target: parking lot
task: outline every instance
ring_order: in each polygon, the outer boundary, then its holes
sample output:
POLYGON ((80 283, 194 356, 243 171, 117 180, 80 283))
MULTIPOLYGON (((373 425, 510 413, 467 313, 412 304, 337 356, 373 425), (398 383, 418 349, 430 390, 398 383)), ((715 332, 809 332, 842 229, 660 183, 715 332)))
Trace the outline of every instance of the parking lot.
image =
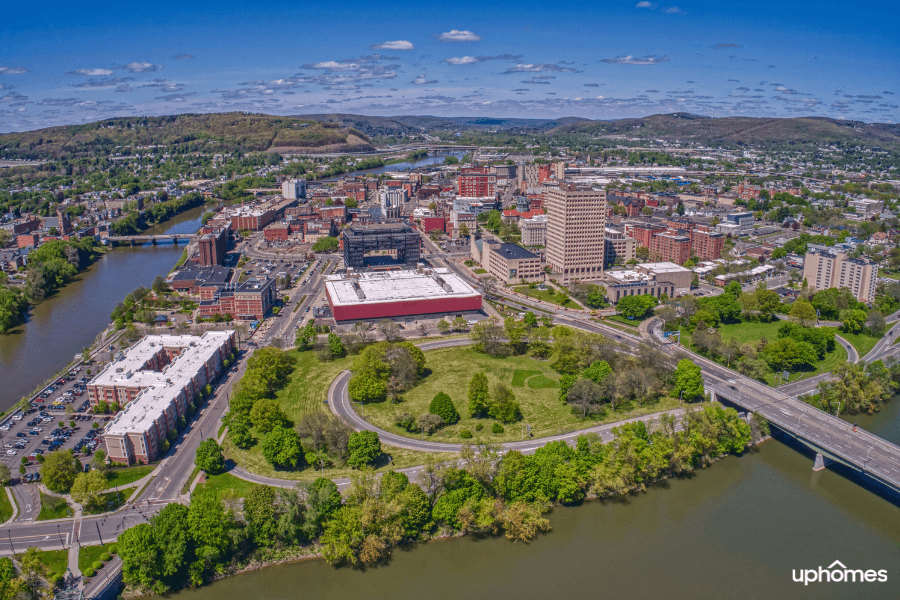
MULTIPOLYGON (((246 274, 245 278, 254 276, 276 278, 278 281, 277 285, 279 290, 286 289, 283 283, 285 276, 291 276, 291 287, 297 283, 297 278, 304 272, 311 262, 318 266, 318 261, 292 261, 289 259, 254 259, 246 263, 242 268, 242 275, 246 274)), ((304 278, 311 276, 312 269, 304 278)))
POLYGON ((27 412, 16 414, 4 420, 0 426, 0 443, 3 447, 0 459, 9 466, 16 477, 23 458, 27 459, 29 475, 37 468, 37 455, 58 450, 72 449, 80 457, 90 456, 102 443, 101 428, 111 416, 90 414, 88 401, 84 387, 89 377, 84 369, 79 368, 46 388, 35 400, 27 412), (95 430, 94 423, 99 424, 95 430))

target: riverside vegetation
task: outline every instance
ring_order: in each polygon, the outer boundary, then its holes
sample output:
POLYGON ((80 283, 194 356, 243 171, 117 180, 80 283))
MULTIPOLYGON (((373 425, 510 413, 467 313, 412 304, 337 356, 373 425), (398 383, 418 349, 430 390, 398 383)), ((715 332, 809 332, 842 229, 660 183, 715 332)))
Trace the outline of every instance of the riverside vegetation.
MULTIPOLYGON (((285 490, 251 483, 232 490, 219 485, 198 490, 189 507, 170 504, 148 522, 124 531, 118 542, 125 582, 133 588, 161 593, 203 583, 254 566, 317 554, 336 566, 362 567, 389 563, 393 548, 441 537, 470 534, 481 537, 503 535, 510 540, 528 542, 551 527, 545 515, 554 505, 576 505, 591 497, 604 498, 640 492, 666 478, 683 475, 729 453, 741 453, 751 440, 767 434, 767 424, 761 420, 742 421, 736 411, 714 404, 688 405, 679 431, 674 416, 663 414, 655 430, 638 421, 613 428, 614 439, 605 443, 595 434, 579 435, 574 448, 561 441, 550 443, 528 456, 514 450, 500 455, 496 446, 477 439, 448 461, 429 454, 416 482, 396 470, 377 475, 372 470, 383 450, 375 432, 351 432, 321 412, 309 411, 295 428, 281 407, 280 389, 290 386, 290 375, 298 364, 298 354, 265 347, 248 360, 248 370, 231 399, 228 436, 233 444, 259 444, 272 465, 288 470, 339 461, 354 469, 351 486, 342 498, 334 482, 324 477, 285 490)), ((317 348, 322 361, 345 364, 347 352, 355 353, 353 393, 386 398, 414 385, 425 371, 425 354, 408 342, 363 343, 334 337, 317 348)), ((576 381, 592 374, 593 352, 606 338, 561 332, 555 358, 576 381)), ((214 440, 206 440, 197 451, 196 464, 214 477, 227 477, 225 456, 214 440)), ((671 370, 671 387, 687 386, 686 397, 703 396, 689 360, 671 370)), ((451 421, 459 414, 447 395, 432 402, 434 411, 451 421)), ((471 390, 476 400, 491 396, 482 377, 475 375, 471 390)), ((612 351, 607 357, 620 368, 636 357, 614 358, 612 351)))
POLYGON ((241 499, 232 494, 199 493, 188 506, 170 504, 149 521, 124 531, 117 544, 126 583, 135 588, 160 593, 204 583, 219 576, 235 573, 249 566, 318 554, 334 565, 360 567, 389 563, 392 549, 440 537, 468 534, 479 536, 505 535, 509 540, 528 542, 551 527, 544 515, 554 504, 576 505, 591 497, 612 497, 639 492, 668 477, 683 475, 728 453, 741 453, 754 435, 765 434, 766 423, 754 420, 752 428, 731 409, 712 404, 687 409, 682 430, 676 430, 674 417, 663 415, 660 427, 650 432, 641 421, 614 428, 615 439, 604 444, 595 434, 581 435, 574 449, 563 442, 550 443, 529 456, 513 451, 500 456, 491 444, 466 445, 456 461, 428 461, 417 482, 411 482, 405 474, 391 471, 378 478, 365 466, 355 476, 343 499, 332 481, 322 478, 288 490, 256 485, 241 499))

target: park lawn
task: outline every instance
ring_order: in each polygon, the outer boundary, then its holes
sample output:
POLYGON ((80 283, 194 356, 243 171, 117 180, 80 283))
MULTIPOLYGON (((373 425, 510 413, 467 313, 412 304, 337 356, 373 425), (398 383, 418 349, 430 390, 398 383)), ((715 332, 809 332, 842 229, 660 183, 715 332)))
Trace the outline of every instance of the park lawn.
MULTIPOLYGON (((297 470, 277 470, 264 459, 259 442, 247 450, 238 449, 227 436, 222 445, 225 456, 249 471, 260 475, 301 482, 311 482, 320 477, 331 479, 349 477, 360 472, 348 466, 336 465, 323 470, 307 466, 297 470)), ((375 473, 383 473, 390 470, 422 465, 431 457, 439 461, 447 461, 458 457, 455 452, 436 453, 413 451, 382 444, 383 455, 372 465, 375 473)), ((201 488, 199 484, 195 490, 201 488)))
POLYGON ((571 308, 578 308, 578 305, 570 300, 564 305, 559 300, 560 293, 550 288, 546 290, 534 289, 531 288, 527 285, 522 285, 511 288, 515 291, 523 295, 559 306, 563 306, 571 308))
POLYGON ((313 351, 300 352, 294 349, 288 352, 296 358, 295 369, 292 374, 288 385, 278 392, 276 399, 288 418, 297 423, 304 414, 311 412, 330 412, 326 404, 328 389, 335 378, 343 371, 349 369, 353 361, 353 356, 329 362, 320 362, 313 351))
MULTIPOLYGON (((298 358, 288 386, 278 392, 276 399, 288 417, 296 423, 307 413, 319 411, 331 413, 326 403, 328 390, 334 380, 342 371, 350 368, 354 357, 321 363, 313 351, 302 352, 292 349, 291 354, 298 358)), ((337 466, 325 469, 323 474, 321 470, 308 467, 295 471, 277 470, 264 459, 261 448, 261 439, 251 448, 244 450, 237 448, 226 435, 222 447, 226 456, 247 470, 261 475, 299 481, 312 481, 321 476, 329 478, 348 477, 355 472, 351 467, 337 466)), ((430 453, 406 450, 385 445, 383 459, 376 464, 376 472, 384 472, 394 468, 422 465, 430 453)), ((440 460, 449 460, 455 453, 441 453, 435 456, 440 460)))
POLYGON ((110 554, 109 549, 115 546, 115 542, 104 545, 90 546, 82 546, 79 550, 78 566, 79 570, 83 572, 92 567, 93 562, 100 561, 100 556, 106 553, 110 554))
POLYGON ((217 498, 221 498, 222 492, 229 489, 234 490, 238 493, 238 497, 244 498, 258 484, 238 478, 226 472, 217 475, 209 476, 206 481, 197 485, 194 491, 194 495, 209 494, 213 495, 217 498))
POLYGON ((101 495, 100 500, 97 507, 92 509, 84 508, 84 515, 94 515, 114 511, 121 507, 129 498, 133 490, 128 489, 126 490, 114 491, 105 493, 101 495))
POLYGON ((64 499, 48 496, 42 492, 40 493, 41 505, 41 510, 36 520, 39 521, 66 518, 71 517, 73 513, 72 509, 64 499))
MULTIPOLYGON (((48 577, 53 574, 64 575, 68 567, 68 550, 42 551, 38 550, 36 554, 39 560, 49 570, 48 577)), ((23 555, 21 554, 15 556, 17 560, 21 560, 23 555)))
POLYGON ((864 333, 854 334, 841 332, 838 328, 828 328, 833 329, 839 336, 851 343, 858 353, 861 360, 874 347, 883 336, 876 337, 864 333))
POLYGON ((8 495, 5 489, 0 489, 0 523, 3 523, 10 519, 13 513, 13 508, 8 495))
POLYGON ((136 466, 121 468, 116 468, 109 470, 107 474, 108 484, 108 488, 120 487, 137 481, 152 472, 156 466, 153 465, 136 466))
POLYGON ((485 269, 481 268, 476 268, 472 271, 476 274, 486 274, 487 272, 485 269))
POLYGON ((535 438, 564 433, 626 418, 672 408, 671 403, 663 400, 640 408, 622 407, 615 414, 608 410, 600 419, 595 416, 584 420, 559 400, 558 375, 546 362, 523 356, 497 358, 477 352, 470 346, 427 351, 426 367, 432 371, 415 387, 404 394, 404 401, 393 405, 388 401, 366 404, 362 412, 355 403, 353 408, 370 422, 382 429, 408 437, 421 439, 422 433, 410 433, 394 423, 400 413, 420 415, 428 412, 430 402, 439 391, 449 394, 461 417, 456 424, 444 427, 427 438, 433 442, 461 443, 465 441, 459 434, 463 430, 469 430, 479 439, 495 442, 521 441, 523 424, 532 425, 532 434, 535 438), (521 406, 524 421, 504 426, 506 432, 497 435, 490 433, 494 420, 471 418, 468 409, 467 389, 472 374, 479 371, 486 372, 490 387, 500 382, 510 387, 521 406), (484 425, 482 431, 475 430, 478 424, 484 425), (513 385, 522 381, 522 386, 513 385))
MULTIPOLYGON (((778 339, 778 329, 784 322, 779 320, 769 323, 751 322, 723 325, 718 328, 723 341, 727 342, 730 337, 736 340, 741 344, 750 343, 755 345, 763 337, 767 338, 770 342, 778 339)), ((835 350, 813 365, 814 369, 791 374, 791 382, 810 377, 825 372, 831 371, 839 364, 846 361, 848 357, 847 352, 841 344, 835 343, 835 350)), ((681 343, 692 350, 697 351, 693 346, 690 332, 681 327, 681 343)), ((767 385, 773 385, 777 382, 775 372, 770 372, 765 379, 767 385)), ((717 362, 725 365, 725 360, 720 357, 717 362)))

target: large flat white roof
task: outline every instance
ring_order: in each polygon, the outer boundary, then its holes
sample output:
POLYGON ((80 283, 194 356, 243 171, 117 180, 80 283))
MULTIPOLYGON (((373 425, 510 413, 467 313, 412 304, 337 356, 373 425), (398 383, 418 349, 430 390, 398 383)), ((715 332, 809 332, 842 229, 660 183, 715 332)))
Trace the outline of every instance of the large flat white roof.
POLYGON ((331 275, 326 278, 326 289, 333 306, 343 306, 429 299, 454 298, 480 296, 478 292, 449 269, 445 268, 436 269, 408 270, 364 273, 358 273, 351 275, 331 275))
POLYGON ((646 263, 637 265, 648 270, 656 272, 688 272, 691 270, 671 262, 659 262, 655 263, 646 263))
POLYGON ((143 433, 159 418, 181 391, 229 338, 235 332, 230 331, 207 331, 202 336, 152 335, 144 337, 101 371, 89 384, 110 387, 119 386, 131 388, 145 388, 105 427, 105 434, 120 435, 128 433, 143 433), (162 348, 182 348, 181 352, 161 371, 144 370, 146 363, 162 348))

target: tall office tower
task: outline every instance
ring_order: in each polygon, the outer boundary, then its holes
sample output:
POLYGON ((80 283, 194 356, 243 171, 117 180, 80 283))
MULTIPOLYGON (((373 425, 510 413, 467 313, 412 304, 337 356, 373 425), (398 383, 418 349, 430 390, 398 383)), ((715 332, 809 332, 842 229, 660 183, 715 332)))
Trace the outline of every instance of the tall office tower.
POLYGON ((562 182, 559 186, 547 188, 546 197, 548 216, 546 261, 561 282, 566 283, 575 280, 589 280, 602 278, 604 259, 604 246, 607 204, 606 191, 562 182))

